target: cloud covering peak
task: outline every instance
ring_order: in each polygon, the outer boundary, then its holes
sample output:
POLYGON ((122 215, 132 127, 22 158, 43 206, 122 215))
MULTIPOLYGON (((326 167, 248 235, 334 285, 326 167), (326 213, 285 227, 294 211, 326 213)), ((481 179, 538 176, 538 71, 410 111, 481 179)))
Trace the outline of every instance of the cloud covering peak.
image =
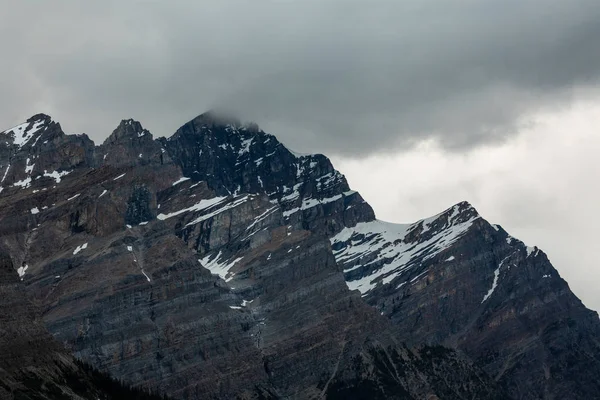
POLYGON ((497 2, 489 0, 409 0, 401 2, 344 0, 270 1, 122 1, 84 2, 65 0, 51 2, 15 2, 0 0, 4 12, 0 17, 0 43, 5 61, 0 66, 0 117, 6 127, 39 109, 49 110, 71 131, 85 131, 98 142, 107 137, 116 120, 133 117, 140 120, 157 136, 172 134, 179 126, 205 110, 220 106, 236 112, 242 120, 253 120, 297 149, 350 156, 407 148, 424 139, 434 139, 449 149, 462 149, 504 140, 518 132, 531 113, 570 105, 573 99, 596 94, 600 72, 600 10, 596 0, 529 0, 497 2))

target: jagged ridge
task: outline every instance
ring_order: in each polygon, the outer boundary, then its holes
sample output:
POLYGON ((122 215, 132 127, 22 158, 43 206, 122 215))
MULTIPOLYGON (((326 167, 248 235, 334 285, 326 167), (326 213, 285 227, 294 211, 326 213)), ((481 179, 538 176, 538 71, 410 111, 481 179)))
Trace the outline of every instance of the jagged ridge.
MULTIPOLYGON (((154 140, 135 121, 125 120, 101 147, 83 139, 85 157, 70 169, 62 182, 32 178, 33 194, 18 186, 0 195, 4 238, 24 272, 24 280, 34 292, 40 291, 47 308, 46 319, 55 333, 78 346, 78 353, 110 371, 138 382, 150 379, 180 395, 192 395, 193 368, 213 368, 211 373, 223 374, 225 364, 186 365, 191 375, 178 375, 186 384, 177 391, 168 377, 157 378, 156 372, 165 368, 164 361, 150 361, 155 351, 164 358, 164 351, 142 340, 142 349, 153 349, 134 353, 134 359, 113 359, 119 346, 130 346, 129 341, 114 339, 124 332, 105 323, 121 313, 147 316, 131 327, 153 338, 152 329, 167 330, 164 308, 197 293, 204 303, 195 304, 177 318, 197 320, 208 308, 232 341, 220 348, 244 348, 250 336, 258 352, 244 353, 244 372, 263 389, 291 393, 300 385, 308 396, 316 383, 310 377, 338 369, 338 343, 360 342, 376 332, 387 332, 377 340, 404 340, 410 343, 442 343, 464 350, 517 398, 537 398, 541 394, 590 397, 594 392, 593 376, 598 372, 597 314, 586 310, 540 251, 529 249, 480 217, 468 203, 461 203, 436 216, 407 226, 376 221, 372 210, 322 155, 296 155, 261 129, 204 115, 183 126, 171 138, 154 140), (125 296, 129 284, 138 296, 162 299, 143 304, 144 311, 121 306, 107 316, 84 308, 78 319, 91 319, 100 326, 83 337, 76 337, 68 302, 55 304, 67 294, 79 299, 101 298, 117 287, 117 296, 125 296), (172 285, 172 271, 185 283, 200 265, 228 281, 206 274, 180 293, 162 297, 155 288, 172 285), (560 366, 569 355, 575 353, 587 386, 582 386, 560 366), (347 291, 346 286, 359 288, 366 301, 386 317, 379 317, 347 291), (102 284, 93 287, 80 283, 61 293, 64 284, 71 285, 85 275, 102 284), (583 342, 583 353, 568 352, 557 343, 583 342), (59 249, 33 247, 51 239, 62 244, 59 249), (171 247, 175 254, 164 259, 152 249, 171 247), (65 283, 47 290, 55 274, 65 283), (143 359, 152 369, 144 371, 136 363, 143 359), (292 364, 299 372, 294 378, 286 372, 292 364), (519 323, 522 317, 537 321, 534 325, 519 323), (529 363, 520 362, 519 354, 527 354, 529 363), (328 246, 327 238, 335 251, 337 265, 328 246), (115 329, 111 340, 101 333, 115 329), (174 234, 183 240, 178 242, 166 238, 174 234), (553 373, 544 380, 548 364, 553 373), (301 347, 316 341, 320 346, 301 347), (538 339, 540 329, 548 333, 538 339)), ((190 339, 197 330, 193 323, 173 335, 190 339)), ((193 346, 166 352, 186 358, 193 346)), ((73 151, 71 134, 57 140, 73 151)), ((19 148, 9 161, 31 156, 19 148)), ((235 390, 233 382, 226 380, 220 391, 235 390)), ((209 338, 208 326, 202 323, 203 338, 209 338)), ((211 388, 205 380, 200 386, 204 394, 211 388)), ((226 373, 243 380, 238 369, 226 373)), ((55 155, 54 164, 69 152, 55 155)), ((413 395, 423 391, 409 385, 413 395)))

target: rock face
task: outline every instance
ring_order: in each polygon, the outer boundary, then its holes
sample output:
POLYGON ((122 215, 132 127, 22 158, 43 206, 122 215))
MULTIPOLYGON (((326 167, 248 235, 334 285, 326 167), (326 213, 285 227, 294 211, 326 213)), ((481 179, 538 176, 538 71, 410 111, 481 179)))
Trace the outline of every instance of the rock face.
POLYGON ((207 113, 183 125, 172 137, 156 139, 137 122, 125 119, 100 147, 83 136, 65 135, 49 117, 34 116, 28 123, 0 135, 0 162, 8 173, 0 197, 0 246, 9 253, 33 303, 40 309, 47 329, 79 358, 129 384, 145 386, 182 399, 219 398, 391 398, 514 399, 594 398, 599 365, 598 317, 579 302, 539 250, 529 249, 498 227, 486 223, 468 203, 461 203, 437 216, 407 226, 377 221, 371 208, 322 155, 297 155, 255 126, 207 113), (80 144, 80 158, 61 160, 75 152, 74 142, 80 144), (59 144, 70 151, 52 152, 59 144))
POLYGON ((286 222, 298 229, 306 229, 318 234, 330 235, 338 232, 346 226, 352 226, 357 223, 374 219, 374 212, 356 191, 351 191, 344 176, 334 169, 330 161, 324 155, 302 155, 291 152, 274 137, 259 130, 257 126, 243 126, 234 120, 224 123, 210 113, 206 113, 182 126, 171 138, 162 141, 164 146, 185 175, 197 181, 204 181, 220 195, 246 193, 264 193, 281 207, 286 222))
POLYGON ((156 400, 160 397, 123 387, 76 362, 70 353, 56 341, 52 337, 46 329, 35 308, 27 299, 26 294, 10 259, 4 254, 0 254, 0 398, 8 400, 17 399, 107 399, 119 399, 123 398, 156 400))

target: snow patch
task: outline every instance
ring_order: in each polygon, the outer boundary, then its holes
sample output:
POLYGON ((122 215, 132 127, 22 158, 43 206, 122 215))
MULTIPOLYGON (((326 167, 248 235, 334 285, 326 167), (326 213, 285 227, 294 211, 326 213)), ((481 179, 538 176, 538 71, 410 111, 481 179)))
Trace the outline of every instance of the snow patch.
POLYGON ((1 179, 0 183, 3 183, 6 178, 8 172, 11 166, 9 163, 4 173, 2 180, 1 179))
POLYGON ((29 156, 26 160, 26 164, 25 171, 26 174, 31 174, 32 170, 33 171, 35 164, 35 163, 30 165, 30 160, 29 156))
POLYGON ((254 138, 249 138, 251 139, 246 139, 242 141, 241 145, 241 149, 238 152, 238 156, 240 156, 244 154, 249 152, 250 147, 254 138))
POLYGON ((75 255, 79 253, 81 251, 87 248, 88 247, 88 243, 84 243, 83 245, 77 246, 75 250, 73 251, 73 255, 75 255))
POLYGON ((49 173, 45 169, 44 172, 43 176, 45 177, 49 177, 54 179, 56 183, 60 183, 62 178, 72 172, 73 171, 53 171, 49 173))
POLYGON ((24 275, 25 275, 27 268, 28 270, 28 265, 24 265, 26 266, 19 267, 17 271, 19 276, 21 279, 22 280, 24 275))
POLYGON ((175 186, 183 182, 192 179, 188 177, 182 177, 176 181, 171 185, 174 186, 175 186))
POLYGON ((30 210, 31 214, 38 214, 40 212, 38 208, 36 207, 35 207, 30 210))
POLYGON ((209 199, 204 199, 194 205, 190 207, 186 208, 171 213, 165 214, 160 213, 156 218, 160 220, 165 220, 172 217, 185 213, 190 212, 194 212, 203 210, 220 203, 224 201, 228 197, 216 197, 209 199))
POLYGON ((501 268, 509 257, 513 254, 512 253, 507 256, 500 262, 498 267, 494 272, 494 279, 491 287, 488 292, 484 297, 481 303, 482 304, 491 296, 498 285, 498 280, 501 268))
POLYGON ((220 260, 222 253, 220 250, 219 253, 212 260, 210 255, 198 260, 201 264, 201 265, 207 269, 213 274, 217 275, 223 279, 227 282, 231 280, 234 276, 228 271, 237 263, 244 258, 242 257, 237 258, 230 262, 227 260, 220 260))
POLYGON ((21 188, 26 188, 30 187, 32 180, 32 178, 31 177, 27 177, 26 179, 18 181, 13 184, 13 188, 15 186, 23 187, 21 188))
POLYGON ((13 144, 18 146, 19 149, 26 145, 33 137, 35 133, 39 131, 44 125, 44 121, 35 121, 31 128, 27 129, 30 124, 29 122, 24 123, 8 130, 3 133, 8 134, 12 134, 13 138, 13 144))
POLYGON ((142 269, 141 271, 142 273, 146 278, 148 282, 152 282, 151 281, 150 277, 146 274, 144 270, 142 269))
POLYGON ((484 297, 481 303, 483 304, 492 294, 496 288, 498 284, 498 280, 500 271, 500 267, 498 267, 494 272, 494 278, 492 286, 484 297))
POLYGON ((450 214, 450 219, 445 217, 450 210, 433 217, 410 224, 399 224, 389 223, 377 220, 369 222, 360 223, 351 228, 346 228, 330 239, 336 260, 343 268, 346 275, 347 286, 352 290, 357 289, 364 295, 380 284, 387 284, 398 276, 407 272, 410 268, 434 257, 441 252, 447 249, 468 231, 472 224, 480 217, 475 215, 468 219, 460 222, 456 218, 459 213, 455 207, 450 214), (426 240, 420 236, 415 240, 408 235, 416 229, 422 226, 425 231, 433 229, 434 223, 439 218, 444 218, 435 224, 437 230, 426 240), (359 278, 349 278, 352 274, 347 273, 359 268, 372 269, 371 273, 359 278))
POLYGON ((188 226, 194 225, 211 218, 223 212, 236 207, 241 204, 245 202, 249 199, 249 196, 244 196, 239 198, 235 199, 230 203, 225 204, 224 206, 220 208, 210 212, 208 214, 202 215, 194 220, 185 225, 188 226))
POLYGON ((113 181, 115 181, 121 178, 127 174, 125 173, 122 174, 114 178, 113 181))

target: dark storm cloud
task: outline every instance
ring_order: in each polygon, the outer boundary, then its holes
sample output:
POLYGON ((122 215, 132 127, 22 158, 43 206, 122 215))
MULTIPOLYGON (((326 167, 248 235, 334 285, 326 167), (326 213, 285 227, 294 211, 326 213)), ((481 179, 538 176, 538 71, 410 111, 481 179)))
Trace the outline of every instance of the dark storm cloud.
POLYGON ((532 112, 565 106, 597 86, 600 71, 600 7, 597 0, 512 0, 502 1, 480 0, 340 1, 149 1, 0 1, 0 47, 0 120, 3 126, 17 123, 35 112, 48 112, 69 131, 86 132, 99 141, 108 135, 121 118, 137 118, 156 135, 169 135, 181 124, 209 108, 223 106, 237 111, 243 118, 252 119, 297 149, 359 156, 367 152, 402 148, 425 138, 437 138, 448 148, 462 148, 500 140, 516 133, 532 112))

